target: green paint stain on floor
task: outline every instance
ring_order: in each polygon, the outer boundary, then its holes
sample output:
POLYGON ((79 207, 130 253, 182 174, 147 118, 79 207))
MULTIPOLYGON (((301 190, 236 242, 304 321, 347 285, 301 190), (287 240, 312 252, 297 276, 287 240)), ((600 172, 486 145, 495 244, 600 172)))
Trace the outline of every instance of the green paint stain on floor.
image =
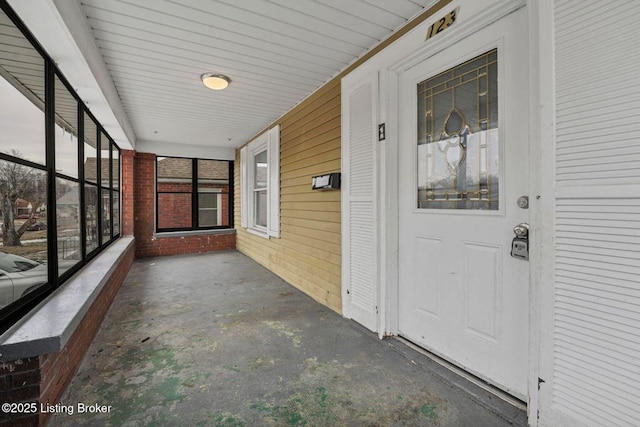
POLYGON ((435 419, 439 416, 437 416, 436 407, 425 403, 420 408, 420 412, 422 415, 427 417, 431 419, 435 419))
POLYGON ((324 387, 319 387, 315 390, 319 393, 319 404, 321 408, 326 408, 327 402, 326 404, 327 398, 328 396, 324 387))
POLYGON ((147 355, 148 359, 146 360, 150 360, 153 365, 154 369, 162 369, 167 368, 175 372, 180 371, 182 367, 179 365, 175 359, 175 351, 170 348, 162 348, 155 351, 150 355, 147 355))
POLYGON ((165 402, 168 402, 176 400, 184 400, 185 395, 179 391, 180 379, 176 377, 171 377, 164 380, 157 388, 158 393, 163 397, 165 402))
POLYGON ((197 427, 207 427, 211 426, 220 427, 244 427, 248 424, 240 418, 229 413, 215 413, 209 415, 206 420, 201 421, 196 424, 197 427))
MULTIPOLYGON (((131 382, 131 378, 111 373, 102 377, 96 387, 98 395, 118 410, 110 413, 109 420, 112 425, 121 425, 139 418, 148 408, 159 405, 164 407, 175 401, 181 401, 186 397, 183 391, 186 380, 178 376, 185 367, 176 360, 176 350, 168 347, 156 348, 149 346, 130 348, 122 357, 123 363, 127 363, 130 369, 134 369, 136 373, 136 381, 131 382)), ((154 415, 146 420, 144 425, 159 426, 171 424, 165 415, 154 415)), ((93 418, 96 414, 86 414, 87 419, 93 418)))
POLYGON ((274 421, 279 425, 298 426, 306 426, 307 422, 300 413, 296 409, 291 407, 288 405, 283 407, 276 405, 271 405, 264 402, 260 404, 251 405, 251 409, 256 409, 261 412, 274 421))

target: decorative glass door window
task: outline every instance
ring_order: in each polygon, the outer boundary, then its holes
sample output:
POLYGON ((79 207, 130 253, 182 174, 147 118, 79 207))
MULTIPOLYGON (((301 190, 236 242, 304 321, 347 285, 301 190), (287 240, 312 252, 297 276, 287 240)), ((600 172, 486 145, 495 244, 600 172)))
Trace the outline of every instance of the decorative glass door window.
POLYGON ((458 209, 497 210, 499 206, 498 90, 497 85, 497 48, 417 84, 417 114, 417 208, 422 209, 458 209))

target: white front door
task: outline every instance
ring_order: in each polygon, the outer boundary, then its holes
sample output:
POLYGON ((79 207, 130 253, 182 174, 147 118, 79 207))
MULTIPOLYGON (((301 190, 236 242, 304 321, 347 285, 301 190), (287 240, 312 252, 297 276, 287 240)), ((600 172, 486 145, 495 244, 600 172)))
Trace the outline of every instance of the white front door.
POLYGON ((510 256, 514 225, 528 223, 529 211, 518 206, 520 196, 529 196, 528 145, 528 81, 527 24, 525 11, 519 10, 400 74, 399 87, 399 333, 468 371, 525 400, 527 395, 528 341, 528 261, 510 256))

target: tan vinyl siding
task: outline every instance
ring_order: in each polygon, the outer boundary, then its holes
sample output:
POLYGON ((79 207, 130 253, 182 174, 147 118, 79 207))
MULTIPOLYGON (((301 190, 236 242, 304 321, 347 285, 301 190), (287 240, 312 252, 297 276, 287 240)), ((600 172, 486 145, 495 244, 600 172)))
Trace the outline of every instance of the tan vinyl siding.
MULTIPOLYGON (((237 227, 237 248, 291 284, 337 312, 341 312, 341 254, 340 191, 311 191, 311 180, 314 175, 340 171, 340 80, 334 80, 310 97, 280 120, 281 130, 280 154, 281 158, 281 201, 280 206, 281 238, 267 239, 247 233, 245 229, 237 227)), ((238 151, 235 172, 235 194, 240 195, 239 156, 238 151)), ((240 197, 235 197, 235 223, 240 224, 240 197)))
POLYGON ((334 78, 268 128, 279 123, 281 143, 280 152, 280 208, 281 238, 266 239, 249 233, 240 226, 240 153, 236 151, 235 174, 235 216, 237 249, 275 273, 292 285, 339 313, 342 309, 341 294, 341 199, 340 190, 316 191, 311 190, 311 176, 341 171, 341 100, 340 79, 362 63, 452 1, 441 0, 415 20, 403 28, 334 78))

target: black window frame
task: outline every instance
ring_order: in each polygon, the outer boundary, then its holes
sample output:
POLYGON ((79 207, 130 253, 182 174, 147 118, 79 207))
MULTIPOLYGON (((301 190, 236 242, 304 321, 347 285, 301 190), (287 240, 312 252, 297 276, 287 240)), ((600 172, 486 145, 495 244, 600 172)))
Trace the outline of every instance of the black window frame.
MULTIPOLYGON (((110 212, 113 216, 113 192, 121 193, 122 179, 118 178, 118 188, 113 190, 113 165, 112 161, 114 149, 118 151, 118 170, 121 174, 122 154, 120 148, 91 113, 50 57, 5 0, 0 0, 0 12, 5 14, 44 61, 44 79, 45 97, 44 101, 45 141, 46 156, 44 165, 0 152, 0 159, 43 171, 46 177, 47 239, 47 284, 1 308, 0 309, 0 334, 4 333, 50 294, 61 286, 98 254, 120 237, 121 223, 121 197, 118 197, 118 232, 114 233, 114 221, 112 216, 110 227, 109 239, 103 242, 101 233, 98 247, 87 254, 86 241, 86 211, 85 188, 89 182, 85 181, 84 160, 84 116, 88 115, 98 127, 97 135, 105 135, 109 146, 109 175, 108 188, 110 212), (58 255, 56 184, 58 177, 78 184, 79 201, 80 241, 81 259, 62 274, 58 274, 58 255), (56 78, 60 81, 77 103, 78 178, 56 171, 55 166, 55 128, 56 124, 55 95, 56 78)), ((96 168, 99 175, 101 167, 99 151, 97 151, 96 168)), ((100 199, 99 209, 102 209, 102 199, 100 199)), ((101 182, 96 185, 101 188, 101 182)))
POLYGON ((234 228, 234 160, 227 160, 171 156, 156 156, 155 163, 155 231, 158 233, 207 230, 221 230, 234 228), (228 193, 221 194, 228 194, 228 225, 210 226, 199 227, 198 166, 198 160, 211 161, 209 160, 224 162, 228 163, 228 193), (191 192, 162 191, 158 191, 158 160, 170 158, 191 160, 191 192), (191 227, 159 228, 159 222, 160 210, 159 197, 160 194, 191 194, 191 227))

